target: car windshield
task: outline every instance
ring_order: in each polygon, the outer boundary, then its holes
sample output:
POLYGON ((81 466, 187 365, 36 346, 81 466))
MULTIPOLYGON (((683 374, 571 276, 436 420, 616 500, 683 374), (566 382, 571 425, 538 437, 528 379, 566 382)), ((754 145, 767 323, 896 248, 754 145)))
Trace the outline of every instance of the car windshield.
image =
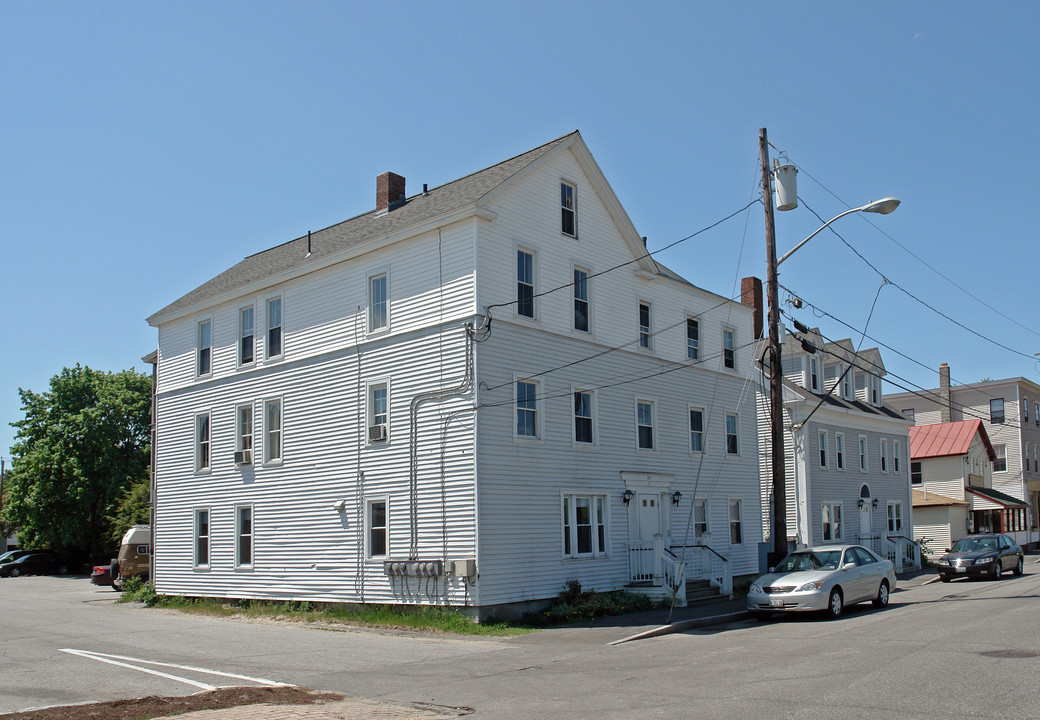
POLYGON ((952 549, 952 552, 969 552, 992 551, 997 549, 997 542, 996 538, 990 537, 964 537, 957 542, 952 549))
POLYGON ((777 573, 820 570, 832 570, 837 569, 841 554, 840 549, 830 551, 798 552, 790 555, 783 559, 775 569, 777 573))

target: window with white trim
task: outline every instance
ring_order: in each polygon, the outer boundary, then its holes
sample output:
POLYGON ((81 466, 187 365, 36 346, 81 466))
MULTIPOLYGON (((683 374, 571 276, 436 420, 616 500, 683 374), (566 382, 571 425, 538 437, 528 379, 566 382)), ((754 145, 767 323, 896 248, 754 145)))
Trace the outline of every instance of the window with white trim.
POLYGON ((888 531, 892 533, 901 532, 903 526, 902 521, 902 503, 899 501, 889 501, 887 506, 888 510, 887 516, 888 520, 888 531))
POLYGON ((739 454, 738 436, 739 432, 739 419, 737 414, 733 413, 726 413, 725 417, 726 447, 727 454, 735 455, 739 454))
POLYGON ((239 309, 239 343, 238 362, 240 366, 245 365, 252 364, 255 358, 254 327, 254 306, 247 306, 239 309))
POLYGON ((197 322, 197 353, 196 372, 197 376, 209 375, 212 369, 211 363, 212 357, 212 322, 208 319, 197 322))
POLYGON ((843 370, 841 392, 843 398, 850 400, 854 398, 853 383, 852 378, 853 372, 850 365, 850 367, 843 370))
POLYGON ((859 469, 863 472, 868 472, 867 446, 867 438, 864 436, 859 436, 859 469))
POLYGON ((264 462, 268 463, 280 461, 282 457, 282 404, 280 398, 264 400, 264 462))
POLYGON ((818 392, 820 384, 819 381, 819 364, 816 357, 809 357, 809 389, 813 392, 818 392))
POLYGON ((575 186, 562 180, 560 185, 561 193, 561 231, 565 234, 573 237, 577 237, 576 224, 576 190, 575 186))
POLYGON ((210 559, 209 554, 210 522, 210 514, 208 508, 196 508, 194 511, 194 567, 199 568, 208 567, 210 559))
POLYGON ((209 412, 195 415, 195 468, 196 472, 202 472, 210 470, 211 464, 211 417, 209 412))
POLYGON ((821 504, 822 538, 823 542, 828 542, 842 539, 842 513, 843 505, 839 502, 826 502, 821 504))
POLYGON ((818 442, 819 462, 821 468, 828 468, 828 463, 827 451, 828 449, 828 435, 827 431, 821 430, 818 433, 818 442))
POLYGON ((893 472, 899 475, 901 467, 901 445, 900 441, 893 441, 893 472))
POLYGON ((591 444, 595 443, 593 421, 593 393, 588 391, 575 391, 573 395, 574 413, 574 439, 575 443, 591 444))
POLYGON ((517 281, 517 315, 530 318, 535 318, 534 286, 534 253, 518 248, 516 273, 517 281))
POLYGON ((637 433, 637 448, 645 450, 653 450, 655 446, 654 411, 654 403, 651 401, 637 400, 636 405, 637 433))
POLYGON ((236 409, 236 462, 241 465, 252 465, 253 437, 253 403, 238 405, 236 409))
POLYGON ((695 537, 700 538, 709 532, 708 515, 708 501, 704 499, 695 499, 693 505, 693 527, 695 537))
POLYGON ((370 276, 368 280, 368 332, 374 332, 386 329, 388 325, 388 277, 385 272, 370 276))
POLYGON ((742 515, 742 500, 738 499, 729 499, 729 513, 730 545, 738 545, 743 544, 742 515))
POLYGON ((574 268, 573 272, 574 282, 574 316, 573 321, 575 329, 584 332, 590 332, 590 308, 588 278, 589 272, 580 268, 574 268))
POLYGON ((265 353, 268 360, 282 355, 283 350, 282 343, 282 297, 273 297, 266 300, 266 317, 267 333, 265 353))
POLYGON ((388 412, 388 382, 369 383, 368 390, 367 423, 367 443, 382 443, 388 441, 389 437, 388 412))
POLYGON ((253 567, 253 505, 241 505, 236 507, 235 544, 235 566, 239 568, 253 567))
POLYGON ((923 484, 923 474, 921 461, 911 461, 910 466, 910 475, 912 484, 923 484))
POLYGON ((882 473, 888 473, 888 448, 887 439, 883 438, 879 440, 880 460, 880 468, 882 473))
POLYGON ((837 470, 844 471, 845 469, 845 458, 844 435, 841 433, 835 433, 835 451, 835 465, 837 470))
POLYGON ((993 472, 1006 472, 1007 470, 1006 444, 993 444, 994 453, 996 457, 993 463, 993 472))
POLYGON ((701 408, 689 407, 690 427, 690 452, 703 452, 704 448, 704 410, 701 408))
POLYGON ((565 494, 563 498, 562 515, 564 556, 574 558, 606 555, 607 550, 606 497, 601 495, 581 495, 565 494))
POLYGON ((735 330, 728 328, 724 328, 722 333, 723 337, 723 364, 725 368, 734 369, 736 364, 735 359, 735 351, 736 347, 735 334, 735 330))
POLYGON ((989 401, 990 409, 990 422, 996 424, 1004 423, 1005 419, 1004 404, 1004 398, 994 398, 989 401))
POLYGON ((870 375, 870 401, 873 406, 881 406, 881 378, 874 375, 870 375))
POLYGON ((688 317, 686 321, 687 354, 687 358, 693 360, 698 359, 699 349, 699 320, 688 317))
POLYGON ((384 497, 367 499, 366 504, 366 557, 370 559, 387 557, 388 543, 388 500, 384 497))
POLYGON ((538 383, 534 381, 524 380, 517 380, 516 385, 516 423, 515 428, 516 436, 520 438, 537 438, 539 434, 538 421, 537 401, 538 383))
POLYGON ((639 345, 641 348, 650 349, 652 336, 651 329, 651 304, 644 302, 640 302, 638 309, 639 333, 639 345))

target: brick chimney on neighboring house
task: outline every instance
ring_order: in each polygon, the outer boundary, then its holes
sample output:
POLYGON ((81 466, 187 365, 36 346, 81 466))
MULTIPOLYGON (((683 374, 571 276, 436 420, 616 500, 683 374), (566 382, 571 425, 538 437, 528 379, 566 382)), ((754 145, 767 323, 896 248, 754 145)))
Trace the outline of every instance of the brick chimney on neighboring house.
POLYGON ((394 209, 404 203, 406 197, 404 177, 391 172, 387 172, 377 176, 377 212, 387 212, 394 209))
POLYGON ((751 276, 741 279, 741 303, 754 309, 754 339, 761 339, 763 336, 763 298, 762 283, 759 278, 751 276))
POLYGON ((941 422, 946 423, 951 422, 950 376, 950 370, 947 363, 942 363, 939 368, 941 408, 941 422))

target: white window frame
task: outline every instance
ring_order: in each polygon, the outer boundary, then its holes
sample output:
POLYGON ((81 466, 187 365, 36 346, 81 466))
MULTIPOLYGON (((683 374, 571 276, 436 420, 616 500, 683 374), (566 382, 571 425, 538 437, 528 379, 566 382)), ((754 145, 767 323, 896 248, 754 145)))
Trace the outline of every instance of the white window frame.
POLYGON ((811 392, 815 393, 819 392, 820 384, 819 362, 817 358, 812 355, 809 359, 807 374, 808 378, 808 382, 807 387, 811 392))
POLYGON ((878 407, 882 405, 881 398, 881 378, 870 373, 869 390, 870 396, 869 400, 871 405, 878 407))
POLYGON ((851 400, 855 397, 854 383, 853 378, 854 373, 850 366, 849 368, 841 368, 842 372, 841 383, 841 394, 844 399, 851 400))
POLYGON ((887 522, 888 532, 893 533, 897 533, 902 531, 903 527, 902 501, 888 501, 887 506, 887 522), (898 527, 893 527, 894 522, 898 523, 898 527))
POLYGON ((195 474, 201 474, 211 472, 213 459, 212 450, 212 438, 213 434, 212 421, 212 414, 209 410, 194 414, 194 422, 195 474))
POLYGON ((255 335, 256 317, 255 303, 238 307, 238 340, 236 346, 237 366, 242 367, 252 366, 256 360, 256 339, 255 335), (249 358, 245 358, 246 339, 248 338, 249 358), (248 312, 248 328, 245 316, 248 312))
POLYGON ((514 252, 513 275, 515 284, 514 288, 516 300, 515 316, 532 321, 537 320, 538 316, 538 303, 536 297, 537 291, 538 253, 533 249, 517 245, 514 252), (524 302, 521 296, 521 287, 529 288, 530 294, 530 315, 521 312, 521 307, 524 302), (530 257, 530 278, 521 279, 521 253, 530 257))
POLYGON ((636 433, 636 448, 638 452, 656 452, 658 444, 657 440, 656 415, 656 401, 652 399, 637 397, 634 402, 636 433), (649 434, 651 447, 642 447, 642 435, 640 431, 643 428, 649 428, 650 432, 649 434), (643 408, 640 406, 647 406, 649 414, 649 424, 645 424, 641 413, 643 408))
POLYGON ((235 409, 235 424, 236 452, 249 453, 248 460, 244 459, 242 465, 252 465, 253 460, 255 421, 255 411, 254 402, 238 404, 235 409), (243 426, 243 418, 248 419, 248 433, 243 426))
POLYGON ((235 508, 235 551, 235 569, 252 569, 254 564, 255 513, 253 504, 237 504, 235 508), (249 510, 249 525, 248 532, 243 530, 241 511, 249 510), (249 557, 245 562, 242 556, 242 546, 243 540, 247 540, 249 557))
POLYGON ((901 473, 900 467, 901 451, 901 442, 897 440, 893 440, 893 461, 892 466, 893 472, 897 475, 901 473))
POLYGON ((608 557, 610 544, 609 504, 608 495, 596 493, 563 491, 560 498, 561 540, 561 554, 564 559, 580 559, 608 557), (577 506, 579 500, 589 500, 589 517, 590 548, 589 552, 580 552, 578 540, 579 528, 577 521, 577 506))
POLYGON ((688 360, 698 360, 700 355, 699 351, 700 347, 700 324, 698 318, 688 314, 686 318, 686 356, 688 360), (694 332, 694 338, 690 337, 691 326, 694 332))
POLYGON ((828 432, 825 430, 818 430, 817 436, 818 442, 818 456, 820 468, 825 469, 829 468, 828 457, 829 446, 828 441, 828 432))
POLYGON ((723 326, 722 331, 722 368, 736 370, 737 366, 736 349, 737 342, 735 329, 727 326, 723 326))
POLYGON ((562 234, 576 239, 578 238, 577 219, 577 184, 561 178, 560 183, 560 197, 561 219, 560 229, 562 234), (568 212, 570 215, 572 232, 568 232, 565 228, 564 218, 568 212), (565 195, 565 188, 570 188, 570 207, 567 207, 565 195))
POLYGON ((729 538, 731 546, 740 546, 745 544, 746 540, 744 531, 742 513, 743 515, 743 500, 738 498, 729 498, 727 503, 728 508, 729 538), (734 529, 739 535, 739 540, 734 541, 734 529))
POLYGON ((835 433, 835 469, 844 472, 846 469, 846 449, 844 443, 844 433, 835 433))
POLYGON ((688 447, 691 454, 701 454, 705 452, 706 430, 706 425, 707 415, 705 409, 699 406, 689 405, 688 409, 690 441, 688 447), (695 413, 699 414, 700 418, 700 429, 695 432, 693 423, 695 413), (699 448, 694 448, 694 439, 696 436, 698 440, 699 448))
POLYGON ((265 359, 271 360, 283 357, 285 341, 284 324, 284 297, 280 294, 265 298, 265 329, 264 344, 265 359), (277 324, 272 324, 272 314, 271 310, 273 304, 277 304, 278 312, 277 324), (278 343, 277 352, 272 352, 272 337, 277 331, 278 343))
POLYGON ((389 444, 390 438, 390 378, 381 378, 367 382, 366 388, 366 418, 365 437, 366 445, 374 445, 381 446, 389 444), (378 390, 383 390, 385 407, 382 413, 376 413, 376 400, 375 395, 378 390), (384 436, 382 440, 373 440, 372 435, 372 429, 378 425, 384 426, 384 436))
POLYGON ((639 300, 637 312, 638 334, 638 345, 640 349, 647 350, 653 350, 653 304, 645 300, 639 300), (643 322, 644 308, 646 309, 646 323, 643 322))
POLYGON ((596 411, 597 399, 595 391, 578 388, 572 388, 572 440, 574 445, 580 447, 597 447, 597 434, 596 411), (578 440, 578 419, 587 420, 589 429, 590 441, 578 440), (588 395, 588 416, 578 414, 578 394, 588 395))
POLYGON ((573 309, 572 328, 578 332, 590 334, 592 330, 592 319, 591 315, 592 305, 590 275, 591 271, 581 266, 572 265, 572 276, 574 283, 572 295, 573 299, 573 309), (584 304, 585 328, 578 327, 578 311, 580 304, 584 304), (579 273, 584 275, 583 279, 578 278, 579 273))
POLYGON ((888 441, 884 438, 879 438, 880 467, 880 471, 887 474, 889 472, 888 455, 888 441))
POLYGON ((1002 424, 1006 422, 1005 403, 1004 398, 994 398, 989 401, 990 411, 990 424, 1002 424), (999 403, 999 417, 995 411, 995 403, 999 403))
POLYGON ((281 396, 265 398, 263 402, 263 417, 262 421, 263 433, 263 465, 277 465, 284 461, 284 402, 281 396), (269 407, 274 403, 278 403, 278 428, 273 430, 270 426, 270 418, 269 407), (272 434, 277 435, 277 455, 273 454, 272 434))
POLYGON ((376 334, 388 332, 390 327, 390 274, 388 269, 382 268, 368 274, 366 279, 367 291, 367 320, 366 325, 368 334, 376 334), (382 298, 378 297, 375 291, 375 286, 378 281, 382 281, 382 298))
POLYGON ((742 443, 740 439, 740 418, 739 413, 733 412, 726 412, 724 417, 725 447, 726 455, 739 457, 741 454, 741 449, 742 443), (731 437, 736 447, 735 452, 730 449, 730 441, 731 437), (731 418, 733 422, 733 432, 730 432, 730 422, 731 418))
POLYGON ((542 438, 542 412, 540 396, 541 390, 541 383, 537 380, 520 377, 515 377, 513 385, 514 401, 513 433, 514 439, 525 442, 538 441, 542 438), (519 394, 521 383, 533 386, 533 395, 529 400, 533 403, 532 407, 521 407, 519 394), (519 421, 522 413, 529 413, 533 419, 533 435, 519 432, 519 421))
POLYGON ((865 473, 869 472, 868 444, 866 435, 859 435, 858 440, 859 462, 859 466, 860 472, 865 473))
POLYGON ((199 319, 196 324, 196 377, 207 377, 213 374, 213 324, 212 317, 199 319), (204 341, 204 326, 206 329, 205 334, 209 337, 204 341))
POLYGON ((821 502, 821 538, 824 543, 837 541, 843 539, 844 521, 843 502, 821 502))
POLYGON ((700 498, 695 498, 693 504, 693 523, 694 537, 699 538, 706 534, 710 534, 710 507, 708 499, 700 498))
POLYGON ((212 512, 209 506, 193 507, 192 526, 193 549, 192 554, 192 565, 194 569, 207 569, 211 566, 212 558, 212 512), (201 532, 200 514, 205 513, 206 520, 205 525, 206 529, 205 534, 201 532), (200 562, 200 551, 202 543, 200 541, 205 541, 205 555, 204 562, 200 562))
POLYGON ((1007 444, 992 444, 995 456, 992 469, 994 473, 1001 472, 1007 472, 1008 465, 1007 460, 1007 444), (1002 462, 1004 468, 998 468, 998 466, 1002 462))
POLYGON ((367 560, 382 560, 389 556, 390 534, 390 511, 389 494, 365 497, 365 530, 364 534, 365 550, 365 556, 367 560), (384 516, 382 525, 375 525, 373 519, 373 507, 377 504, 383 504, 384 516), (381 531, 383 535, 383 553, 378 555, 375 551, 373 540, 375 533, 381 531))

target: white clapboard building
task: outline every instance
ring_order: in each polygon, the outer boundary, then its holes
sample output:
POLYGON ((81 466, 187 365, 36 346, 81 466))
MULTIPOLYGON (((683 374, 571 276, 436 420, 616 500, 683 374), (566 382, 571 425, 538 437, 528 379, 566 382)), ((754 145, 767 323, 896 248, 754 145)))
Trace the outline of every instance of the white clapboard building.
POLYGON ((376 209, 249 257, 149 317, 158 332, 155 477, 155 588, 161 594, 312 601, 436 604, 458 607, 475 616, 510 615, 557 595, 571 579, 598 591, 627 588, 683 599, 685 580, 702 580, 727 593, 734 577, 756 573, 762 528, 754 392, 748 385, 754 336, 752 308, 703 290, 656 264, 577 131, 456 181, 406 195, 404 178, 389 172, 377 178, 376 209))

